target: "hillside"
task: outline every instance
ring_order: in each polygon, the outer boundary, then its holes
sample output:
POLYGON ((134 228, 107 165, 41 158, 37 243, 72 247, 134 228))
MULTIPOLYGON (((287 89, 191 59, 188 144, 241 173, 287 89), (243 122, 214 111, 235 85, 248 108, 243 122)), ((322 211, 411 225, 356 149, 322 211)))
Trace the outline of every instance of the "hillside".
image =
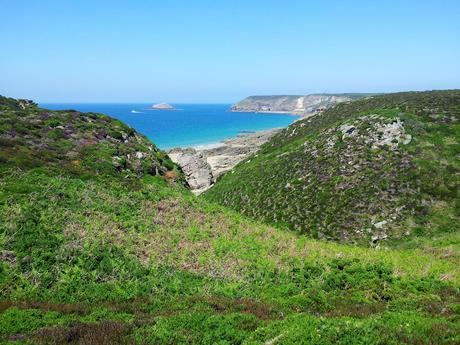
MULTIPOLYGON (((45 110, 28 101, 19 101, 1 97, 0 103, 0 342, 10 344, 260 344, 454 344, 459 342, 460 271, 457 257, 434 250, 417 249, 381 250, 310 240, 285 229, 267 226, 193 196, 183 185, 183 175, 166 155, 141 135, 120 122, 100 114, 45 110)), ((275 150, 274 141, 264 149, 275 150)), ((280 134, 278 143, 285 140, 280 134)))
POLYGON ((205 195, 207 199, 221 203, 245 214, 270 223, 282 225, 312 237, 375 246, 382 242, 393 245, 404 244, 411 240, 430 238, 434 241, 455 241, 458 250, 459 225, 460 143, 460 90, 389 94, 337 105, 321 114, 297 122, 277 134, 255 155, 242 162, 218 181, 205 195))
POLYGON ((62 171, 78 176, 95 175, 119 175, 124 178, 139 177, 144 175, 163 176, 168 179, 177 181, 184 184, 185 179, 182 173, 173 163, 165 153, 161 151, 145 137, 136 132, 131 128, 119 121, 104 115, 93 113, 81 113, 73 110, 63 111, 51 111, 39 108, 36 104, 28 100, 22 100, 18 101, 0 96, 0 171, 11 168, 27 169, 44 166, 51 170, 62 171))
POLYGON ((230 109, 230 111, 237 112, 262 112, 285 113, 290 113, 305 116, 310 115, 341 102, 345 102, 368 96, 369 94, 313 94, 304 96, 296 95, 257 96, 251 96, 233 105, 230 109))

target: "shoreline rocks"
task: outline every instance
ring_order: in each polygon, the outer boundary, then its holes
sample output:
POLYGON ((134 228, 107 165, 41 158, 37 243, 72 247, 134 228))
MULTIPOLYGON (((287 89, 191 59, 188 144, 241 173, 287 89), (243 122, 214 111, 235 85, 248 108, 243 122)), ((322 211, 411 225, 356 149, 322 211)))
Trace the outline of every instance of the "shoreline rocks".
POLYGON ((269 140, 269 139, 281 129, 275 129, 241 134, 234 138, 228 139, 221 142, 217 145, 202 146, 201 148, 173 148, 167 152, 172 161, 180 166, 185 174, 190 187, 192 191, 195 195, 199 195, 211 187, 219 176, 230 170, 236 165, 250 155, 255 153, 259 150, 260 146, 269 140))
POLYGON ((175 149, 169 152, 168 154, 172 161, 179 165, 184 173, 190 189, 196 194, 200 194, 209 188, 214 182, 214 177, 212 173, 210 165, 206 162, 206 157, 203 153, 192 148, 188 148, 186 149, 175 149))

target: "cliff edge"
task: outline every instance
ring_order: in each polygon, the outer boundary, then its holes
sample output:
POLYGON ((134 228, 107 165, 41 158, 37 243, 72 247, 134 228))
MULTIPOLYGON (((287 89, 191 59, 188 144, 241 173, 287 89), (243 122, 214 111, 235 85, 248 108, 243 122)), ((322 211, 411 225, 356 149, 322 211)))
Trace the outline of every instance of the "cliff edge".
POLYGON ((355 99, 361 98, 371 95, 369 94, 354 94, 348 93, 346 94, 312 94, 304 96, 300 95, 284 95, 262 96, 250 96, 231 106, 230 111, 235 112, 253 112, 276 113, 286 113, 304 116, 308 116, 318 112, 320 112, 334 105, 339 103, 351 101, 355 99))

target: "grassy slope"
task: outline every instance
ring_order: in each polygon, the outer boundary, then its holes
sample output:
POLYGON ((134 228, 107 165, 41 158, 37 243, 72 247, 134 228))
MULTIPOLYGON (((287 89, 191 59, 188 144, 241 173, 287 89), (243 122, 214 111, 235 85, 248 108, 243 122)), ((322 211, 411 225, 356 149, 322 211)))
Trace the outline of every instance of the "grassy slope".
POLYGON ((81 113, 73 110, 63 111, 49 111, 38 107, 33 102, 25 100, 18 101, 0 96, 0 143, 2 148, 0 152, 0 170, 12 168, 28 169, 45 165, 57 171, 64 171, 77 177, 89 177, 101 175, 117 175, 124 178, 139 177, 146 174, 151 175, 162 175, 169 179, 184 183, 183 175, 164 152, 160 151, 147 139, 120 121, 101 114, 89 113, 81 113))
POLYGON ((284 225, 313 237, 375 245, 380 239, 394 246, 420 246, 422 242, 436 248, 447 246, 446 251, 459 250, 459 230, 460 138, 460 91, 440 91, 435 92, 390 94, 338 105, 320 115, 297 122, 280 133, 264 146, 258 154, 242 162, 231 172, 223 176, 214 187, 205 194, 206 198, 231 207, 247 215, 269 222, 284 225), (400 136, 391 138, 386 145, 378 145, 382 130, 398 124, 401 120, 400 136), (373 225, 383 221, 388 222, 381 227, 373 225), (345 131, 352 127, 351 134, 345 131), (410 137, 410 144, 404 141, 410 137))
MULTIPOLYGON (((176 171, 175 179, 182 181, 174 166, 167 168, 160 162, 169 162, 159 151, 155 153, 161 158, 156 169, 129 160, 122 170, 114 166, 110 155, 129 149, 129 143, 113 141, 111 136, 93 145, 107 145, 116 150, 105 156, 81 154, 82 163, 89 157, 97 157, 98 165, 81 163, 81 171, 55 160, 40 160, 30 167, 26 163, 31 157, 29 131, 16 136, 15 145, 0 145, 0 157, 5 157, 0 174, 0 340, 13 343, 203 343, 236 343, 257 344, 275 339, 272 343, 364 344, 373 343, 454 343, 459 341, 460 271, 455 257, 445 258, 436 253, 413 249, 397 250, 369 249, 306 239, 293 233, 262 225, 193 196, 178 183, 174 183, 167 171, 176 171), (16 163, 12 149, 23 154, 16 163)), ((0 137, 10 138, 11 125, 21 124, 26 116, 35 124, 37 142, 47 142, 49 151, 57 143, 41 137, 50 126, 36 119, 43 110, 32 107, 25 110, 5 105, 3 100, 0 137), (5 132, 5 122, 11 124, 5 132)), ((66 124, 68 112, 53 112, 52 116, 66 124)), ((92 136, 92 127, 77 131, 78 136, 92 136)), ((73 125, 79 126, 89 114, 78 114, 73 125)), ((108 130, 116 128, 119 124, 110 120, 104 127, 108 130)), ((107 117, 91 114, 94 121, 107 117)))

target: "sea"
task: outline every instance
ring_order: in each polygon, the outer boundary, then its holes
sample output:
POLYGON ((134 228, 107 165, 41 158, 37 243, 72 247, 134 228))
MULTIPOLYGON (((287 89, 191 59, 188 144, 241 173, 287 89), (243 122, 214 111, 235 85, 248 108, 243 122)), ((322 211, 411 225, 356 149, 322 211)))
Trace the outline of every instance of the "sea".
POLYGON ((141 103, 41 103, 41 107, 54 110, 75 110, 83 112, 96 112, 105 114, 123 121, 141 133, 145 135, 161 149, 165 150, 177 147, 191 147, 200 148, 211 147, 226 139, 232 138, 244 133, 249 133, 255 131, 284 127, 288 126, 299 117, 287 114, 240 112, 229 112, 230 104, 171 104, 176 110, 151 110, 151 104, 141 103))

